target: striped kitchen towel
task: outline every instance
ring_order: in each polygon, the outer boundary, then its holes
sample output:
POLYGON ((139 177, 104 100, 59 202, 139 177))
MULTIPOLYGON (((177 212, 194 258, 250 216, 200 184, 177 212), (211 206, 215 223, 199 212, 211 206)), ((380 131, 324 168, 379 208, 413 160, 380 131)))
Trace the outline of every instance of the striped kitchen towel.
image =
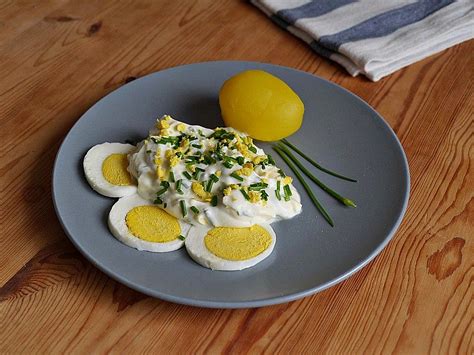
POLYGON ((353 76, 363 74, 373 81, 377 81, 399 69, 433 54, 474 37, 474 21, 473 8, 474 0, 463 0, 459 1, 447 0, 315 0, 251 0, 252 3, 260 9, 279 25, 301 39, 308 43, 315 52, 340 64, 353 76))

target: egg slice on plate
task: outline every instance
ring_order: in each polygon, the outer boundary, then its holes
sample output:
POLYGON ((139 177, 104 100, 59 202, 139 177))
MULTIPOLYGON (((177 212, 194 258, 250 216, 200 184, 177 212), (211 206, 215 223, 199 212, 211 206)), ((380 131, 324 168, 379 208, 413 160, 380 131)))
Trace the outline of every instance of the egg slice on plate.
POLYGON ((117 143, 104 143, 92 147, 87 153, 84 159, 83 164, 86 179, 94 190, 103 195, 109 197, 121 197, 131 195, 137 191, 136 182, 127 169, 128 164, 127 154, 133 152, 135 149, 134 145, 117 143))
POLYGON ((167 213, 167 212, 136 194, 120 198, 113 206, 109 214, 108 222, 109 228, 112 233, 118 240, 127 245, 136 249, 153 252, 167 252, 176 250, 182 247, 191 225, 181 221, 167 213))
POLYGON ((253 266, 262 261, 272 253, 276 242, 276 235, 270 225, 254 225, 250 227, 216 227, 210 228, 203 226, 193 226, 189 232, 185 242, 186 249, 188 253, 196 262, 205 267, 215 270, 229 271, 240 270, 253 266))

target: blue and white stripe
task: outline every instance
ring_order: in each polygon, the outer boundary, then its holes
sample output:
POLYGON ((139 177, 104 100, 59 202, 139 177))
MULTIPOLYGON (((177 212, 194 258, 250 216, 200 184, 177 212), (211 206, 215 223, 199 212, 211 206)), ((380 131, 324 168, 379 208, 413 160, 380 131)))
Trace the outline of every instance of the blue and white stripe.
POLYGON ((433 54, 474 37, 474 0, 468 0, 333 0, 251 0, 251 2, 265 13, 277 24, 309 44, 315 52, 340 64, 352 75, 363 74, 375 82, 399 69, 433 54))

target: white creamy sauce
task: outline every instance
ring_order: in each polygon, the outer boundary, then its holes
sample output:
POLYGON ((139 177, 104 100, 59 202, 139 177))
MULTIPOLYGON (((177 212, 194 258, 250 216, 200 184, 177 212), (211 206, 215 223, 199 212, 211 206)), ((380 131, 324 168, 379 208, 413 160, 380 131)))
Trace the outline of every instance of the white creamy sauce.
POLYGON ((172 215, 189 223, 216 226, 243 227, 255 224, 270 223, 280 219, 289 219, 300 213, 302 208, 299 195, 291 182, 291 178, 286 178, 262 149, 256 147, 248 136, 231 128, 220 128, 213 130, 198 126, 185 124, 164 115, 146 139, 137 145, 137 151, 129 154, 129 171, 138 180, 138 192, 143 198, 156 203, 172 215), (277 184, 279 184, 280 199, 277 198, 277 184), (174 182, 171 181, 170 172, 174 175, 174 182), (191 207, 198 209, 197 214, 191 207), (182 181, 179 189, 178 181, 182 181), (215 180, 209 185, 211 179, 215 180), (236 173, 240 178, 235 178, 236 173))

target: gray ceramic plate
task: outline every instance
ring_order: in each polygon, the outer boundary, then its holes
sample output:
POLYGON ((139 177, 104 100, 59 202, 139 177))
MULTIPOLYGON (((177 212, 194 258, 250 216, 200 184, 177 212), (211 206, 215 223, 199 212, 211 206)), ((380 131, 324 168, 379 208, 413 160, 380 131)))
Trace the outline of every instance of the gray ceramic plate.
MULTIPOLYGON (((58 153, 53 173, 53 195, 57 214, 67 234, 76 247, 97 267, 113 278, 138 291, 169 301, 197 306, 226 308, 255 307, 291 301, 320 291, 337 283, 354 273, 376 256, 392 237, 400 223, 406 208, 409 194, 409 175, 407 162, 401 146, 394 133, 379 115, 362 100, 335 84, 303 72, 288 68, 261 63, 224 61, 192 64, 164 70, 136 80, 107 95, 84 114, 67 135, 58 153), (306 108, 303 127, 289 139, 328 167, 358 179, 358 183, 344 182, 315 170, 315 174, 342 194, 354 199, 359 207, 355 209, 344 208, 315 186, 314 190, 335 221, 335 227, 331 228, 317 211, 298 182, 294 184, 301 193, 304 212, 293 219, 273 224, 277 237, 277 244, 271 256, 253 268, 238 272, 211 271, 196 264, 187 255, 185 250, 161 254, 141 252, 121 244, 107 230, 106 217, 115 200, 98 195, 88 185, 82 172, 82 158, 91 146, 104 142, 123 142, 128 139, 137 140, 145 136, 157 117, 165 113, 188 123, 214 127, 223 125, 219 115, 218 96, 219 88, 228 77, 247 69, 263 69, 278 76, 290 85, 302 99, 306 108)), ((272 151, 268 144, 260 144, 268 152, 272 151)), ((288 170, 282 161, 276 158, 277 164, 288 170)))

